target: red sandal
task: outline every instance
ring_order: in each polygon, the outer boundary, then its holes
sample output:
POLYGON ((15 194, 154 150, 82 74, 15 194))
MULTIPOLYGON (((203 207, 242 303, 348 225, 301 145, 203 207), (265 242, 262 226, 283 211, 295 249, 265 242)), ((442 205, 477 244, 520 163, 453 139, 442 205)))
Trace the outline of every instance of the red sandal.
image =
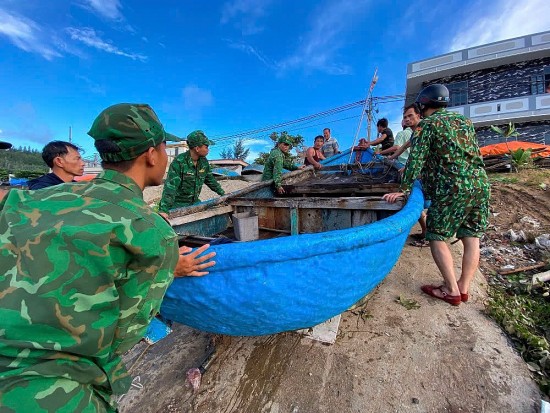
POLYGON ((461 301, 463 302, 467 302, 469 298, 469 297, 468 293, 461 293, 461 301))
POLYGON ((459 306, 462 301, 462 296, 460 295, 453 296, 445 292, 442 288, 443 286, 424 285, 420 288, 424 293, 433 297, 444 301, 454 306, 459 306), (439 290, 442 295, 440 296, 434 294, 434 290, 439 290))

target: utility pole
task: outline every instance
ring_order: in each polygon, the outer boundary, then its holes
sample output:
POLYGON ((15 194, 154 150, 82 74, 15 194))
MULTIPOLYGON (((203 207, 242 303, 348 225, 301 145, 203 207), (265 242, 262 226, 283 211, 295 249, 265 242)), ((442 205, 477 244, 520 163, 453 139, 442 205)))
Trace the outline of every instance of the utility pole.
POLYGON ((353 154, 353 148, 355 147, 365 113, 367 113, 368 126, 368 140, 370 143, 370 126, 372 119, 372 94, 374 87, 378 80, 377 72, 379 68, 375 68, 375 71, 372 79, 370 85, 362 110, 361 116, 355 136, 353 144, 351 148, 348 163, 350 165, 353 154))
POLYGON ((367 126, 367 139, 369 143, 371 140, 371 128, 372 120, 373 104, 372 93, 376 83, 377 83, 378 79, 377 72, 377 68, 376 68, 369 88, 368 99, 367 97, 368 103, 367 126))
POLYGON ((72 141, 72 126, 69 126, 69 133, 68 142, 71 143, 72 141))

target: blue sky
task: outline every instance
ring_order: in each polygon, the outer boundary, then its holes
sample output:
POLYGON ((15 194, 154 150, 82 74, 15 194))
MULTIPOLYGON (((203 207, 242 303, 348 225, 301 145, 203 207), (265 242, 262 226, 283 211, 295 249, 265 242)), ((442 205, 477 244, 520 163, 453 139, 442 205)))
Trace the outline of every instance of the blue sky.
MULTIPOLYGON (((51 139, 67 140, 71 126, 73 141, 85 149, 85 157, 94 156, 93 142, 86 133, 98 113, 109 105, 122 102, 150 103, 169 132, 183 137, 193 130, 202 128, 217 144, 212 147, 210 158, 215 158, 224 147, 233 143, 232 135, 294 120, 364 99, 374 71, 378 66, 379 79, 374 90, 374 96, 396 95, 405 93, 406 63, 463 48, 550 29, 547 0, 445 1, 410 1, 338 0, 315 1, 235 0, 223 1, 157 0, 153 2, 142 0, 0 0, 0 82, 3 96, 0 102, 0 139, 39 149, 51 139)), ((343 148, 352 145, 362 111, 360 106, 312 121, 245 135, 252 157, 270 147, 269 132, 285 130, 303 135, 308 143, 328 125, 343 148)), ((387 117, 394 129, 399 129, 401 102, 379 104, 376 117, 387 117)), ((365 136, 365 125, 360 135, 365 136)))

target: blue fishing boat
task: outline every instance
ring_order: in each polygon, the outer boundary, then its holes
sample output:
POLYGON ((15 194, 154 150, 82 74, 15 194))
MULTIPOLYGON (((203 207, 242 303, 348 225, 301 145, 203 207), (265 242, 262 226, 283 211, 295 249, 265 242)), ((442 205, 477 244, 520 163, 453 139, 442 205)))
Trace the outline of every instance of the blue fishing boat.
POLYGON ((377 158, 368 150, 360 154, 356 164, 348 163, 349 151, 325 161, 321 172, 309 168, 284 175, 283 186, 286 192, 284 196, 274 196, 270 182, 258 182, 242 190, 193 206, 171 211, 171 222, 182 244, 194 246, 209 242, 216 253, 216 264, 207 276, 199 278, 189 277, 175 279, 168 290, 160 311, 164 317, 204 331, 228 335, 247 336, 270 334, 314 326, 346 310, 376 287, 395 265, 411 228, 419 218, 424 202, 421 188, 416 185, 406 203, 389 204, 381 199, 382 194, 397 190, 398 174, 394 166, 377 158), (237 216, 246 216, 245 223, 255 239, 250 241, 239 241, 234 238, 241 223, 237 216))

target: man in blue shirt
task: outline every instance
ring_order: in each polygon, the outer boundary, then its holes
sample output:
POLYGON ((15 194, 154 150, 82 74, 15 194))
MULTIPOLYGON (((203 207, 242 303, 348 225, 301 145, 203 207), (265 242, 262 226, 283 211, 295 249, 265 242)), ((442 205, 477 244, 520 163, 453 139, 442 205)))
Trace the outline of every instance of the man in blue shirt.
POLYGON ((29 181, 29 189, 34 190, 69 182, 73 181, 75 176, 82 176, 84 171, 84 163, 79 152, 79 148, 71 143, 62 141, 52 141, 43 148, 42 157, 46 164, 51 168, 52 172, 29 181))

